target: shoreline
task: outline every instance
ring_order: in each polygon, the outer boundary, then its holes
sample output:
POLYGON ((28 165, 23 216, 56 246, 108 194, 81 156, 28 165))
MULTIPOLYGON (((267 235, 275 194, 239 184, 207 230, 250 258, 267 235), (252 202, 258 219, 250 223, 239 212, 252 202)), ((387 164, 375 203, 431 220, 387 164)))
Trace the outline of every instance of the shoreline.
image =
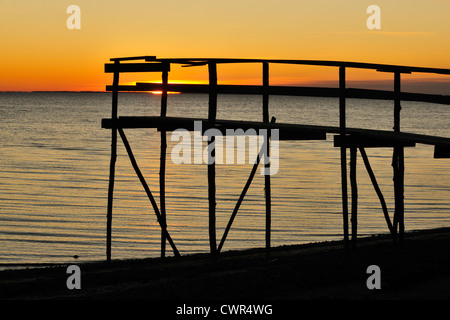
POLYGON ((345 250, 342 240, 296 245, 288 245, 271 248, 271 256, 266 258, 265 248, 223 252, 216 256, 203 253, 179 257, 153 258, 130 260, 114 260, 109 263, 105 262, 73 263, 81 268, 81 290, 69 290, 65 284, 69 276, 66 272, 68 264, 61 264, 36 268, 0 270, 0 300, 65 300, 69 299, 84 300, 114 300, 118 299, 166 301, 181 300, 205 300, 214 301, 238 299, 290 301, 301 300, 444 300, 450 299, 450 258, 448 254, 450 246, 450 227, 417 231, 406 232, 403 245, 395 247, 389 235, 376 235, 359 239, 356 250, 345 250), (369 290, 366 283, 369 276, 366 269, 371 265, 378 265, 381 271, 381 290, 369 290))

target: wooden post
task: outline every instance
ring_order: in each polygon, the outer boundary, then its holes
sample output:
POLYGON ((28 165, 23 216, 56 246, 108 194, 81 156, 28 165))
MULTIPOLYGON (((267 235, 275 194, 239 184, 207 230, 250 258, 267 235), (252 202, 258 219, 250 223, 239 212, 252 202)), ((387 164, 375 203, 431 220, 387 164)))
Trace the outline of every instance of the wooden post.
POLYGON ((344 238, 344 242, 345 248, 348 248, 348 241, 349 237, 348 230, 348 205, 347 182, 347 159, 345 142, 346 128, 346 99, 345 95, 346 87, 346 80, 345 67, 341 66, 339 69, 339 80, 340 98, 339 96, 340 132, 341 142, 342 144, 340 148, 341 162, 341 182, 342 192, 343 220, 344 238))
POLYGON ((265 191, 266 213, 266 257, 270 256, 271 246, 271 190, 270 167, 270 138, 271 140, 270 130, 268 130, 267 137, 267 141, 264 143, 267 143, 266 153, 265 174, 265 191))
POLYGON ((398 236, 399 243, 402 244, 403 240, 404 230, 404 147, 395 147, 394 150, 393 160, 394 182, 395 208, 394 215, 394 228, 396 236, 398 236))
MULTIPOLYGON (((395 204, 394 221, 394 227, 396 234, 398 233, 400 244, 403 242, 404 224, 404 146, 394 147, 393 159, 394 183, 395 204)), ((400 98, 401 90, 401 75, 398 71, 394 73, 394 132, 400 132, 400 120, 401 102, 400 98)))
POLYGON ((394 200, 395 204, 393 221, 394 235, 394 244, 398 243, 397 242, 398 232, 399 205, 398 201, 399 197, 398 186, 398 181, 399 177, 398 170, 398 149, 394 146, 392 161, 393 172, 394 192, 394 200))
MULTIPOLYGON (((269 257, 270 256, 271 242, 271 188, 270 165, 270 137, 271 139, 270 128, 267 133, 266 139, 268 139, 263 143, 267 143, 265 158, 265 191, 266 213, 266 256, 269 257)), ((269 65, 266 61, 263 64, 263 122, 269 123, 269 65)))
POLYGON ((357 235, 357 217, 358 195, 356 175, 357 163, 357 149, 353 146, 350 150, 350 180, 351 184, 352 206, 351 218, 352 232, 352 247, 356 249, 357 235))
POLYGON ((269 91, 268 93, 269 85, 269 63, 264 61, 263 66, 263 122, 268 123, 269 123, 269 91))
MULTIPOLYGON (((112 138, 111 139, 111 152, 110 167, 109 184, 108 193, 107 216, 107 236, 106 251, 107 261, 110 262, 111 260, 111 248, 112 226, 112 219, 113 197, 115 174, 115 166, 117 155, 117 128, 118 98, 119 72, 117 67, 113 77, 112 105, 112 112, 111 117, 113 125, 111 129, 112 138)), ((117 66, 121 63, 119 61, 115 61, 115 65, 117 66)))
MULTIPOLYGON (((208 146, 209 154, 214 158, 214 162, 210 163, 208 161, 208 188, 209 210, 209 227, 210 249, 211 253, 215 254, 217 250, 216 245, 216 192, 215 169, 215 138, 211 136, 211 141, 208 146)), ((208 121, 210 126, 214 126, 216 118, 217 108, 217 67, 216 63, 210 62, 208 63, 209 79, 209 106, 208 121)))
POLYGON ((404 236, 404 149, 403 147, 399 147, 398 159, 398 175, 399 173, 398 182, 398 190, 399 188, 398 195, 399 200, 398 202, 399 210, 398 208, 399 237, 399 245, 403 244, 404 236))
MULTIPOLYGON (((161 222, 166 228, 166 213, 165 190, 165 181, 166 159, 167 139, 166 132, 162 127, 160 133, 161 137, 160 164, 160 173, 159 177, 160 181, 160 204, 161 222)), ((164 70, 162 74, 162 84, 161 107, 161 117, 166 117, 167 111, 167 95, 168 75, 168 71, 164 70)), ((162 229, 161 234, 161 257, 164 258, 165 257, 166 243, 166 239, 164 231, 162 229)))
POLYGON ((395 72, 394 75, 394 132, 400 132, 400 112, 402 108, 401 107, 400 101, 401 85, 401 76, 400 72, 395 72))

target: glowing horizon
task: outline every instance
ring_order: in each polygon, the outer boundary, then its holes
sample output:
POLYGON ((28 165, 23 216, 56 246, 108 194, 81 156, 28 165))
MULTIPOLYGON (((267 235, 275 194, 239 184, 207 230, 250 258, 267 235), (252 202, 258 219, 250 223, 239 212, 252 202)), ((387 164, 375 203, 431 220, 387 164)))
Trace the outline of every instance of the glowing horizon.
MULTIPOLYGON (((133 0, 123 3, 116 0, 76 1, 81 10, 81 30, 69 30, 65 24, 69 16, 66 11, 71 2, 38 0, 32 2, 21 0, 9 1, 0 1, 0 27, 3 45, 0 80, 0 91, 103 91, 112 81, 112 75, 104 73, 104 65, 113 57, 155 55, 161 58, 190 57, 332 60, 440 68, 450 68, 450 21, 447 16, 450 9, 450 3, 442 0, 432 0, 426 3, 418 0, 400 1, 378 0, 374 2, 381 8, 381 30, 368 30, 366 24, 368 3, 352 0, 342 2, 319 0, 307 4, 284 0, 278 2, 249 0, 245 1, 209 2, 193 0, 187 8, 181 0, 174 0, 169 3, 152 3, 142 0, 133 0)), ((337 80, 336 68, 292 68, 279 66, 270 70, 271 85, 318 83, 323 85, 337 80)), ((218 66, 218 83, 257 84, 261 82, 261 66, 218 66)), ((204 67, 172 68, 168 78, 196 83, 207 80, 207 73, 204 67)), ((349 71, 348 81, 386 81, 385 86, 389 84, 389 76, 363 71, 349 71)), ((427 86, 445 81, 445 77, 416 75, 407 81, 419 83, 425 77, 427 86)), ((156 81, 158 76, 138 74, 136 79, 127 75, 122 81, 156 81)))

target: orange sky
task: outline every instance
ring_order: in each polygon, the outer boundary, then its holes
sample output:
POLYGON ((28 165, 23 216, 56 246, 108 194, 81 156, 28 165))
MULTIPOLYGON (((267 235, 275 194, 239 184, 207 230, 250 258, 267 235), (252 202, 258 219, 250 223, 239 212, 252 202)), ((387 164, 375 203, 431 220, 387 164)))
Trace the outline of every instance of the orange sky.
MULTIPOLYGON (((178 0, 163 1, 133 0, 126 1, 107 0, 34 0, 0 0, 0 37, 2 45, 0 52, 0 91, 65 90, 103 90, 111 81, 111 74, 104 74, 104 65, 111 57, 153 55, 160 57, 212 57, 338 60, 445 68, 450 68, 450 0, 377 0, 373 1, 355 0, 329 1, 267 0, 229 0, 225 1, 199 0, 184 1, 178 0), (367 7, 376 3, 381 9, 381 30, 369 30, 366 25, 367 7), (69 30, 66 25, 67 6, 77 4, 81 10, 81 30, 69 30)), ((288 68, 282 66, 271 68, 271 84, 305 83, 312 81, 330 81, 337 78, 337 70, 333 68, 313 67, 288 68)), ((219 67, 219 81, 226 83, 233 81, 240 83, 260 83, 261 66, 247 66, 219 67)), ((206 68, 174 68, 169 77, 173 80, 206 80, 206 68)), ((383 80, 390 75, 349 70, 348 80, 383 80)), ((143 81, 156 79, 154 75, 127 76, 124 81, 143 81)), ((440 76, 439 87, 449 88, 449 78, 440 76)), ((410 79, 421 79, 423 75, 412 75, 410 79)))

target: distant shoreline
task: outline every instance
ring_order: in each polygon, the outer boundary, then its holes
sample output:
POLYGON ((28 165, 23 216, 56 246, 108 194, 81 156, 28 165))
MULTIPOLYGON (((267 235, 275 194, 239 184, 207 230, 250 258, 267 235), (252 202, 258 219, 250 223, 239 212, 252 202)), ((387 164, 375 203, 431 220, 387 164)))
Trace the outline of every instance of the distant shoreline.
MULTIPOLYGON (((437 95, 448 95, 450 88, 450 82, 448 77, 441 77, 443 78, 430 79, 426 78, 420 79, 402 79, 402 92, 409 93, 415 93, 437 95)), ((386 79, 384 80, 347 80, 347 86, 349 89, 353 88, 378 90, 385 91, 393 91, 393 80, 386 79)), ((283 83, 271 84, 274 86, 290 86, 297 87, 301 86, 312 87, 321 87, 338 88, 338 80, 323 80, 304 83, 283 83)), ((0 93, 7 93, 11 92, 22 93, 99 93, 110 93, 109 91, 89 90, 8 90, 0 90, 0 93)), ((204 84, 207 84, 207 80, 205 80, 204 84)))
POLYGON ((0 91, 0 93, 111 93, 108 91, 0 91))

